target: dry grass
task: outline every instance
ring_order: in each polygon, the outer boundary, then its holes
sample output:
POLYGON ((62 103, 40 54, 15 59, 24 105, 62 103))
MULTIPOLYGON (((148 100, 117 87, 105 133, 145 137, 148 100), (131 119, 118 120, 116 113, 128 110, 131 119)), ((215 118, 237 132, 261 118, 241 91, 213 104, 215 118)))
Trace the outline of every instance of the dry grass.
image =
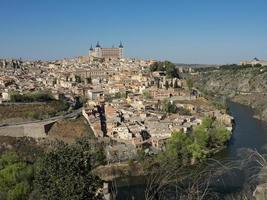
POLYGON ((47 117, 55 115, 57 112, 61 111, 63 107, 60 104, 60 102, 49 102, 51 103, 35 104, 27 104, 7 105, 0 105, 0 123, 11 122, 16 121, 22 121, 36 119, 47 118, 47 117))
POLYGON ((178 200, 212 200, 221 199, 228 200, 243 199, 241 200, 253 199, 253 193, 258 185, 261 185, 263 189, 258 191, 257 195, 262 195, 262 191, 267 192, 266 182, 267 184, 267 157, 265 154, 261 154, 256 151, 248 149, 242 149, 239 153, 240 160, 231 160, 220 162, 216 160, 210 159, 192 169, 188 169, 181 167, 179 168, 175 162, 171 163, 166 163, 156 169, 156 171, 149 176, 148 183, 146 186, 145 197, 146 200, 158 199, 159 200, 171 199, 178 200), (243 179, 243 182, 241 190, 233 188, 238 187, 239 183, 234 181, 241 173, 242 175, 238 178, 243 179), (224 193, 221 189, 225 187, 234 189, 224 193))
POLYGON ((60 121, 56 122, 52 127, 48 134, 49 135, 49 139, 56 140, 61 140, 68 143, 74 142, 77 138, 80 138, 85 136, 89 136, 90 138, 94 138, 94 135, 91 129, 88 124, 84 118, 85 117, 80 117, 76 119, 67 119, 60 121))

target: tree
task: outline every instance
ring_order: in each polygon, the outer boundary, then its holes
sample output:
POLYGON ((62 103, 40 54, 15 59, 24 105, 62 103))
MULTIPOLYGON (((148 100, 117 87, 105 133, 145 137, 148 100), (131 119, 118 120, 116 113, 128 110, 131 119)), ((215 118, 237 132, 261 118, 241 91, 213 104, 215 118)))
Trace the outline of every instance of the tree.
POLYGON ((175 64, 172 63, 168 61, 165 61, 164 63, 166 71, 166 74, 168 78, 173 78, 178 76, 175 64))
POLYGON ((202 126, 205 128, 210 129, 212 126, 214 122, 214 119, 209 117, 205 117, 202 121, 202 126))
POLYGON ((209 135, 205 126, 202 125, 204 124, 197 126, 194 131, 195 141, 201 148, 205 148, 208 144, 209 139, 209 135))
POLYGON ((152 98, 149 92, 150 91, 144 90, 142 94, 143 96, 143 98, 147 99, 151 99, 152 98))
POLYGON ((157 87, 159 90, 160 86, 160 80, 158 79, 156 80, 157 84, 157 87))
POLYGON ((181 107, 177 109, 179 114, 182 115, 191 116, 192 115, 190 111, 188 109, 181 107))
POLYGON ((87 78, 86 79, 88 84, 92 84, 92 80, 91 76, 87 78))
POLYGON ((165 81, 165 87, 167 91, 169 89, 169 85, 168 81, 165 81))
POLYGON ((33 167, 25 162, 19 159, 18 155, 14 152, 12 151, 8 151, 3 154, 0 159, 0 198, 4 200, 24 200, 28 199, 29 193, 30 193, 32 188, 33 172, 33 167))
POLYGON ((191 163, 194 164, 197 159, 202 159, 204 156, 203 148, 201 147, 202 146, 196 143, 194 143, 190 145, 189 144, 188 148, 192 156, 192 158, 191 163))
POLYGON ((77 75, 75 75, 75 82, 80 83, 81 83, 81 77, 77 75))
POLYGON ((75 143, 70 145, 62 143, 55 149, 47 153, 37 162, 36 171, 35 183, 35 187, 39 194, 41 199, 59 200, 63 199, 67 200, 78 199, 102 199, 96 196, 97 190, 102 186, 102 181, 96 176, 91 173, 92 168, 102 163, 103 163, 102 153, 98 152, 103 150, 98 148, 98 146, 90 144, 85 140, 80 140, 75 143))
POLYGON ((168 99, 164 99, 162 103, 162 110, 167 113, 177 113, 177 109, 176 105, 172 102, 171 103, 168 99))
POLYGON ((191 91, 193 87, 193 83, 192 79, 188 79, 186 80, 188 88, 190 91, 191 91))
POLYGON ((210 133, 211 138, 210 141, 211 139, 211 144, 213 144, 215 146, 221 146, 225 144, 230 138, 231 136, 231 132, 227 130, 224 126, 218 123, 217 123, 215 128, 211 130, 211 135, 210 133))
POLYGON ((189 149, 189 146, 193 143, 190 137, 188 137, 185 133, 181 132, 173 132, 171 138, 167 140, 166 147, 166 152, 163 154, 169 159, 177 159, 180 164, 182 165, 189 162, 188 161, 191 159, 191 153, 189 149))
POLYGON ((173 88, 174 86, 174 88, 178 88, 178 82, 176 78, 175 80, 173 88))
POLYGON ((150 70, 151 72, 158 71, 165 71, 167 76, 167 77, 171 78, 176 77, 178 76, 175 64, 174 64, 169 61, 166 61, 162 62, 154 62, 154 63, 150 65, 150 70))

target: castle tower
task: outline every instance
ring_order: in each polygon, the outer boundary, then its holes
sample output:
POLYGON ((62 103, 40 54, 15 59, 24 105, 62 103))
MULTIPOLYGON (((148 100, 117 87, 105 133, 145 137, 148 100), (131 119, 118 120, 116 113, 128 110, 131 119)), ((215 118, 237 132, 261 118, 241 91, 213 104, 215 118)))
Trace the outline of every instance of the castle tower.
POLYGON ((95 56, 99 58, 103 57, 102 56, 101 49, 101 47, 98 40, 95 50, 96 55, 95 56))
POLYGON ((119 49, 119 55, 120 53, 119 58, 123 58, 123 47, 122 42, 120 42, 119 49))
POLYGON ((89 50, 89 56, 93 56, 94 49, 93 48, 91 43, 91 46, 89 50))

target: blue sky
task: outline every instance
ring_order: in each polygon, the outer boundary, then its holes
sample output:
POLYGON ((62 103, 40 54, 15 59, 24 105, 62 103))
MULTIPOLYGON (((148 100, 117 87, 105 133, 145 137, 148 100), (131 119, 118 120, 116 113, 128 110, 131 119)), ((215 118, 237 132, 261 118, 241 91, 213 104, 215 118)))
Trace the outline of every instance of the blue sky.
POLYGON ((93 46, 99 40, 102 46, 118 45, 121 40, 124 44, 126 57, 132 57, 147 58, 186 63, 236 63, 243 59, 249 59, 256 57, 267 60, 267 0, 262 0, 0 0, 0 57, 32 59, 58 59, 86 55, 92 42, 93 46))

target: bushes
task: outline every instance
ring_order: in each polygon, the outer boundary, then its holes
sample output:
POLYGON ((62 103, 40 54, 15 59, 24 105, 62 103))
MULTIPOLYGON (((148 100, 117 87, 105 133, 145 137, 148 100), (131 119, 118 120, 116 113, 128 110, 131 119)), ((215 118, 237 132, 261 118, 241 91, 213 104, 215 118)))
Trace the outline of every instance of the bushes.
POLYGON ((215 120, 207 117, 207 118, 204 119, 201 125, 197 126, 193 132, 194 132, 194 135, 201 138, 199 141, 201 141, 201 139, 207 141, 203 147, 208 148, 214 148, 222 146, 229 140, 231 136, 231 132, 226 129, 222 124, 215 120), (202 133, 205 132, 205 134, 202 133))
POLYGON ((144 99, 151 99, 152 98, 149 92, 150 91, 144 90, 142 94, 144 99))
POLYGON ((0 195, 1 199, 10 200, 24 200, 28 199, 29 193, 30 193, 32 188, 33 172, 33 167, 25 162, 19 159, 18 155, 14 152, 6 152, 1 156, 0 163, 0 195))
POLYGON ((191 116, 192 115, 190 111, 188 109, 181 107, 179 107, 178 110, 178 114, 181 115, 191 116))
POLYGON ((202 124, 195 127, 191 134, 187 134, 182 132, 173 132, 171 138, 167 139, 166 146, 166 151, 161 153, 157 156, 157 160, 161 163, 168 162, 168 160, 176 161, 181 166, 186 165, 190 163, 195 163, 195 161, 204 159, 208 156, 213 148, 217 148, 222 146, 229 140, 231 135, 229 131, 222 125, 218 122, 213 119, 207 117, 203 120, 202 124))
POLYGON ((162 111, 163 111, 167 113, 177 113, 177 109, 176 105, 172 102, 171 103, 168 99, 164 99, 162 105, 162 111))
POLYGON ((44 91, 40 91, 42 92, 27 93, 23 94, 15 93, 11 94, 10 97, 11 102, 19 102, 23 103, 38 102, 46 102, 54 100, 53 96, 48 92, 44 91))
POLYGON ((32 199, 36 200, 43 199, 57 200, 62 199, 90 199, 95 200, 103 199, 98 195, 95 194, 102 185, 102 181, 96 176, 91 173, 93 168, 101 164, 105 164, 105 159, 104 150, 101 144, 93 142, 89 143, 87 139, 80 139, 75 142, 77 143, 69 144, 59 143, 51 150, 38 157, 38 161, 33 165, 28 162, 22 160, 21 158, 26 159, 25 155, 18 154, 12 151, 6 152, 0 157, 0 200, 25 200, 32 199))
POLYGON ((167 77, 171 78, 178 77, 178 75, 175 64, 174 64, 169 61, 165 61, 163 62, 156 62, 150 65, 150 70, 151 72, 158 71, 165 71, 167 76, 167 77))
POLYGON ((96 176, 91 173, 92 168, 98 165, 103 163, 103 156, 95 156, 103 154, 98 152, 102 150, 84 140, 80 140, 73 144, 69 145, 61 143, 56 149, 52 151, 45 154, 38 162, 36 166, 35 185, 36 190, 38 194, 39 198, 44 199, 56 200, 61 199, 101 199, 95 195, 97 191, 102 185, 102 181, 96 176))

